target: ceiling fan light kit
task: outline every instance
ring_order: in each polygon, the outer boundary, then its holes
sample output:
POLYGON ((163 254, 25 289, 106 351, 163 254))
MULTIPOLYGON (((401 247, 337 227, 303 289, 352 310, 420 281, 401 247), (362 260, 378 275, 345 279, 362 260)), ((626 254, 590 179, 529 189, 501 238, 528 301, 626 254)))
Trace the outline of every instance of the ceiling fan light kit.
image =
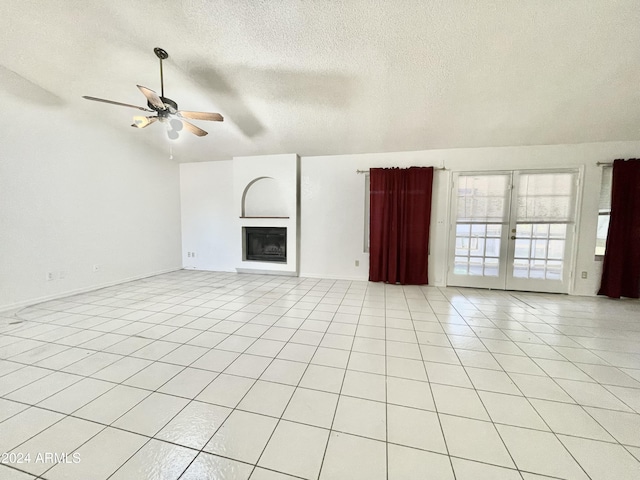
POLYGON ((83 96, 84 99, 94 101, 132 108, 147 112, 156 113, 156 116, 134 116, 132 127, 139 128, 145 128, 149 125, 159 120, 163 123, 167 123, 169 139, 178 139, 178 132, 184 128, 193 134, 202 137, 209 133, 184 119, 212 121, 223 121, 223 117, 218 113, 187 111, 180 111, 176 102, 164 96, 163 65, 163 61, 169 57, 168 53, 162 48, 156 47, 153 51, 160 61, 160 72, 161 94, 159 95, 154 91, 146 87, 139 85, 137 87, 147 99, 147 108, 125 103, 89 96, 83 96))

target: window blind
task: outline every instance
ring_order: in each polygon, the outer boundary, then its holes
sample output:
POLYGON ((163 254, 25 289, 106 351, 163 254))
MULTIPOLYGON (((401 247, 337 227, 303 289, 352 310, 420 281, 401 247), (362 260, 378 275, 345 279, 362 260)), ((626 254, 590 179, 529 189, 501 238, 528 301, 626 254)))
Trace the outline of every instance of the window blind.
POLYGON ((606 166, 602 168, 602 175, 600 192, 599 201, 599 213, 609 213, 611 209, 612 178, 612 173, 613 169, 612 166, 606 166))

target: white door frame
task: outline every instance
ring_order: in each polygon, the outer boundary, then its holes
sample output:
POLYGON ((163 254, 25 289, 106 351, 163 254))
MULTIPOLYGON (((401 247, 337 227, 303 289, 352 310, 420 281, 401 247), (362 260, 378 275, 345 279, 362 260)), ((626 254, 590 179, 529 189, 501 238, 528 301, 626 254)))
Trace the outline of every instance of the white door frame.
POLYGON ((447 256, 447 270, 446 281, 447 285, 476 288, 499 289, 504 289, 504 281, 506 274, 506 260, 508 244, 507 238, 510 215, 509 211, 504 212, 501 224, 499 263, 499 272, 497 276, 482 276, 464 275, 456 276, 453 282, 451 278, 455 276, 453 263, 456 247, 456 234, 458 201, 456 193, 458 182, 460 176, 505 176, 507 181, 504 192, 505 206, 509 205, 511 193, 512 171, 502 171, 468 172, 453 172, 449 193, 450 197, 449 224, 449 236, 447 256))
POLYGON ((523 169, 487 171, 460 171, 452 172, 449 193, 447 257, 447 269, 445 277, 447 285, 464 287, 496 289, 506 290, 508 285, 511 289, 516 290, 557 293, 572 293, 575 283, 574 267, 576 263, 579 226, 579 215, 582 198, 582 181, 584 168, 580 167, 551 169, 523 169), (516 209, 513 204, 516 198, 514 182, 519 173, 564 173, 575 173, 575 181, 573 193, 574 205, 574 222, 568 226, 565 248, 563 276, 563 281, 556 284, 551 280, 536 281, 529 279, 523 281, 519 279, 514 280, 508 268, 512 270, 513 254, 515 247, 515 242, 509 238, 514 234, 510 230, 516 226, 516 209), (461 175, 510 175, 510 189, 504 196, 508 198, 509 208, 502 230, 500 250, 500 274, 497 280, 492 280, 497 277, 457 276, 454 284, 451 280, 456 240, 457 201, 456 188, 461 175))

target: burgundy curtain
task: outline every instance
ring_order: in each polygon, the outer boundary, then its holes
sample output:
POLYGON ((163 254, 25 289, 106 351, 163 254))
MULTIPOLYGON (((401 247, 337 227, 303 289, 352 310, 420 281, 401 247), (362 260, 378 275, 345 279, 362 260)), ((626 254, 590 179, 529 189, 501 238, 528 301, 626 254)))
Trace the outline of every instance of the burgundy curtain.
POLYGON ((602 279, 599 294, 615 298, 625 297, 634 298, 640 298, 640 159, 625 160, 615 160, 613 166, 613 175, 611 205, 611 215, 604 259, 602 279))
POLYGON ((429 227, 430 223, 433 174, 433 167, 412 167, 407 169, 392 168, 388 169, 373 168, 370 172, 370 261, 369 280, 410 285, 427 284, 429 227))

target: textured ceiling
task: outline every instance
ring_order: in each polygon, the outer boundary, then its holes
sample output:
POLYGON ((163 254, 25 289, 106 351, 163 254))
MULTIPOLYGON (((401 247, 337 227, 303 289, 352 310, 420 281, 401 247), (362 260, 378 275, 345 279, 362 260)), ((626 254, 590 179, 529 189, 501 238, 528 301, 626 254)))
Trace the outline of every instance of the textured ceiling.
POLYGON ((159 123, 138 132, 128 126, 136 111, 82 100, 81 94, 145 105, 136 83, 159 91, 159 70, 153 47, 160 46, 171 54, 165 65, 165 95, 187 110, 220 111, 225 117, 224 124, 193 121, 210 133, 202 139, 184 134, 172 144, 175 157, 182 162, 228 159, 234 156, 279 153, 318 155, 489 146, 549 144, 640 139, 640 2, 636 0, 237 0, 109 0, 3 0, 0 22, 0 94, 18 105, 35 105, 45 117, 52 111, 92 121, 95 128, 116 129, 154 145, 169 143, 159 123))

